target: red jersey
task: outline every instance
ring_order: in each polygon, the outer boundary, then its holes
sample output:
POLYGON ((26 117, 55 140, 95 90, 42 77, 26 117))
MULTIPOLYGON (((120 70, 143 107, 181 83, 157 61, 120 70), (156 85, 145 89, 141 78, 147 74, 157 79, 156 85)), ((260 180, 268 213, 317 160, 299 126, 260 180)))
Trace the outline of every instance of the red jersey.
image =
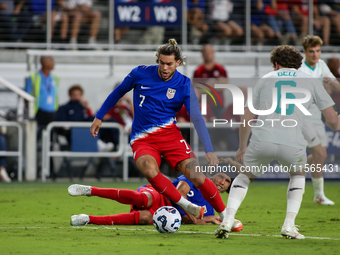
MULTIPOLYGON (((219 78, 228 78, 228 76, 227 72, 222 65, 215 63, 213 68, 211 70, 207 70, 204 65, 205 64, 202 64, 195 70, 194 75, 194 82, 196 78, 197 79, 202 78, 200 79, 219 78)), ((223 91, 217 91, 217 92, 221 99, 222 103, 224 102, 224 95, 223 91)), ((213 105, 212 101, 209 97, 208 99, 208 103, 209 105, 213 105)), ((201 81, 204 82, 204 80, 201 81)))
POLYGON ((205 79, 212 78, 222 78, 220 77, 228 78, 227 72, 222 65, 215 63, 215 64, 213 68, 214 69, 208 70, 204 67, 204 64, 202 64, 195 70, 193 79, 194 78, 201 78, 205 79))
POLYGON ((126 120, 129 119, 130 119, 130 123, 133 117, 132 111, 126 106, 124 105, 118 106, 116 105, 110 109, 107 113, 108 114, 120 124, 123 126, 125 126, 129 121, 126 120))

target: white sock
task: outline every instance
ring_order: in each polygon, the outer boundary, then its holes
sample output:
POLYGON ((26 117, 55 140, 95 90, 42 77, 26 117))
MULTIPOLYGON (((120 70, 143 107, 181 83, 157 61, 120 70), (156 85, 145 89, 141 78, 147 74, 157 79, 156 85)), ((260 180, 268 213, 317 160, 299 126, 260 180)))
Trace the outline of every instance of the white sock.
POLYGON ((227 214, 227 210, 225 207, 224 211, 220 212, 219 215, 222 221, 226 218, 227 214))
POLYGON ((244 199, 247 193, 248 187, 250 183, 250 182, 249 178, 245 175, 243 174, 239 174, 235 179, 232 184, 229 195, 227 205, 226 214, 226 219, 230 220, 234 220, 236 212, 244 199))
POLYGON ((324 179, 323 177, 319 178, 313 178, 312 176, 311 180, 312 178, 313 189, 314 187, 314 193, 316 198, 322 198, 324 195, 324 179))
POLYGON ((181 199, 176 203, 184 209, 184 210, 188 210, 188 206, 193 203, 191 203, 191 202, 186 199, 182 196, 181 199))
POLYGON ((290 226, 294 226, 295 224, 295 219, 299 211, 301 204, 305 188, 305 176, 303 175, 296 175, 290 177, 290 180, 287 191, 287 209, 286 218, 284 224, 284 225, 289 224, 290 226))

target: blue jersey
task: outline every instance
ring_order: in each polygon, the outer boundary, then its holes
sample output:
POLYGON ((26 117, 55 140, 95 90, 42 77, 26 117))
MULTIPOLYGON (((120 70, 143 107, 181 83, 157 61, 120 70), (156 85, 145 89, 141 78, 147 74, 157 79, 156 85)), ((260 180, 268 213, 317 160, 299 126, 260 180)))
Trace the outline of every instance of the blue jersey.
POLYGON ((175 116, 184 104, 191 117, 191 119, 205 148, 205 152, 213 152, 210 137, 200 112, 199 104, 190 80, 189 78, 181 74, 176 70, 172 78, 167 81, 163 81, 158 74, 158 65, 153 65, 149 66, 139 66, 135 68, 127 75, 123 81, 108 97, 96 115, 96 118, 101 120, 108 110, 112 108, 123 95, 134 88, 133 105, 134 103, 134 117, 132 125, 132 129, 130 139, 131 144, 136 140, 158 131, 162 128, 166 128, 175 123, 175 116))
MULTIPOLYGON (((211 216, 215 214, 214 211, 213 207, 204 199, 199 189, 196 188, 192 182, 183 175, 181 175, 176 179, 172 182, 176 188, 180 181, 184 181, 188 183, 190 187, 190 191, 187 195, 187 199, 191 202, 197 205, 204 207, 205 211, 204 217, 205 216, 211 216)), ((186 215, 186 214, 177 204, 173 203, 172 203, 175 208, 178 209, 181 215, 186 215)))

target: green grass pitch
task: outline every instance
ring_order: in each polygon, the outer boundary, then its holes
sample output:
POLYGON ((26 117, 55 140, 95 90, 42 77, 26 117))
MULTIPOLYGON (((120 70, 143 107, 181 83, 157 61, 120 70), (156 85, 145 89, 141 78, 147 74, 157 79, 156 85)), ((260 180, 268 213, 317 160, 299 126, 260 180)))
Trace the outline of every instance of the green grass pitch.
MULTIPOLYGON (((128 212, 129 206, 120 204, 114 201, 95 197, 71 197, 67 193, 68 182, 46 183, 14 183, 10 184, 0 183, 0 254, 174 254, 275 254, 340 254, 340 187, 339 182, 326 182, 325 188, 327 196, 335 202, 335 206, 320 206, 312 203, 313 191, 311 183, 307 182, 303 202, 296 222, 300 227, 300 232, 306 236, 306 240, 295 240, 285 239, 280 236, 280 229, 284 220, 286 207, 286 196, 287 182, 267 182, 255 180, 250 186, 247 196, 240 208, 236 218, 243 222, 244 228, 240 233, 230 235, 228 239, 216 239, 212 233, 218 227, 213 225, 205 226, 182 225, 177 233, 171 234, 161 234, 155 231, 153 226, 104 226, 89 225, 82 227, 73 227, 69 225, 70 215, 83 213, 95 215, 104 215, 128 212)), ((116 183, 108 182, 100 183, 94 182, 85 184, 102 187, 109 187, 135 189, 144 183, 116 183)), ((222 194, 223 201, 227 202, 227 194, 222 194)))

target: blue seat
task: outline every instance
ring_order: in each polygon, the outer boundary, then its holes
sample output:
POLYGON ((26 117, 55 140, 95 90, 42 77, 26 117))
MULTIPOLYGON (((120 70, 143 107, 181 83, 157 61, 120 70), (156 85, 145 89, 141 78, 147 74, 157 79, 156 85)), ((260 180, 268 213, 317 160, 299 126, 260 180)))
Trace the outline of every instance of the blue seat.
POLYGON ((97 145, 98 137, 93 138, 91 134, 90 133, 89 128, 75 127, 74 126, 71 130, 71 151, 74 152, 98 152, 98 147, 97 145))

